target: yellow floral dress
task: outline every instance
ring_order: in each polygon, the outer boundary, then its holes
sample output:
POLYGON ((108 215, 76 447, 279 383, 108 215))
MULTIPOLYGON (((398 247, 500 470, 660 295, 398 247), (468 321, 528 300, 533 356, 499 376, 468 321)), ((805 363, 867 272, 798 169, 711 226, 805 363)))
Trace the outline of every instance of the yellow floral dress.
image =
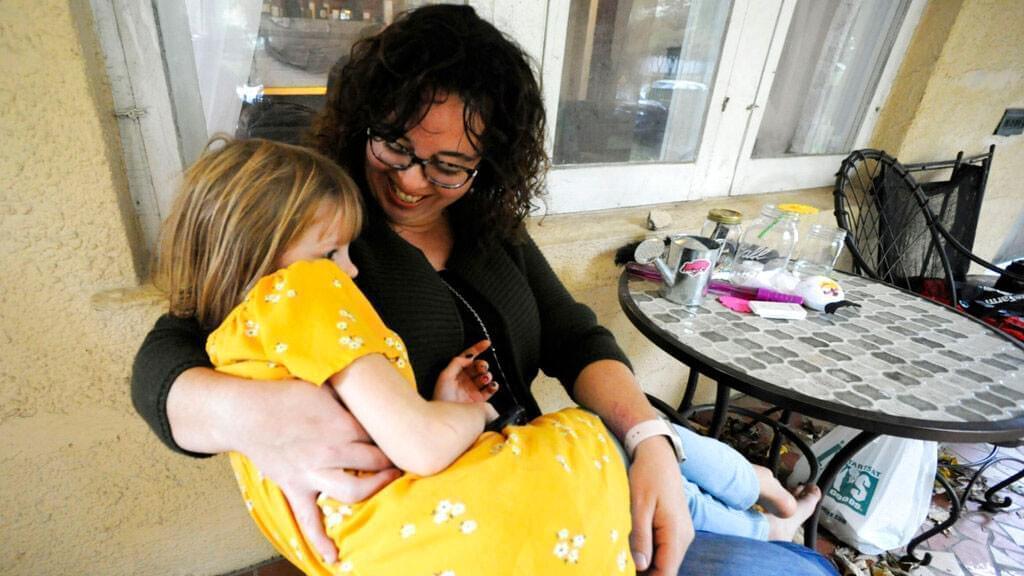
MULTIPOLYGON (((539 417, 525 426, 509 426, 501 433, 488 432, 443 472, 426 478, 407 473, 364 502, 346 504, 322 497, 319 502, 327 532, 339 547, 339 562, 328 566, 304 538, 280 490, 245 457, 233 452, 230 457, 245 503, 260 530, 283 555, 309 575, 396 575, 400 576, 592 575, 635 574, 627 539, 631 528, 627 477, 623 463, 603 424, 593 414, 577 409, 568 409, 539 417)), ((206 348, 218 371, 255 379, 299 378, 319 385, 363 354, 384 354, 414 387, 414 377, 401 339, 388 329, 353 282, 332 261, 300 262, 260 280, 209 339, 206 348)), ((298 415, 281 414, 281 427, 298 415)))

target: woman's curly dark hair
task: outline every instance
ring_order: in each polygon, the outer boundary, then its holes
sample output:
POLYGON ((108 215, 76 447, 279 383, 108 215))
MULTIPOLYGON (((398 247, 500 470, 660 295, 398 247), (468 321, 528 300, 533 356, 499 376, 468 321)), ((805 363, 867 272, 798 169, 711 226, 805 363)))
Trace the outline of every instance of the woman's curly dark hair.
POLYGON ((370 195, 365 177, 367 128, 391 127, 401 132, 420 123, 430 103, 447 93, 458 95, 465 103, 464 125, 482 159, 471 190, 447 210, 453 231, 459 237, 483 240, 516 238, 531 207, 531 201, 542 192, 548 161, 544 148, 545 116, 540 90, 523 50, 468 6, 430 5, 405 13, 379 33, 356 43, 346 64, 340 62, 331 73, 325 110, 314 127, 315 146, 349 170, 367 198, 367 206, 378 205, 370 195), (482 133, 472 130, 474 117, 482 121, 482 133))

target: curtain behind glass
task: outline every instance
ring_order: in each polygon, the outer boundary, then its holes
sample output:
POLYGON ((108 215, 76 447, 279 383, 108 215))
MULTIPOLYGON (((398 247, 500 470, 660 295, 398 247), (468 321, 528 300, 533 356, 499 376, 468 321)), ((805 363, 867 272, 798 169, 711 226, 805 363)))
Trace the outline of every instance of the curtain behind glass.
POLYGON ((908 0, 801 0, 796 7, 753 152, 754 158, 845 153, 851 149, 908 6, 908 0))
POLYGON ((555 138, 554 161, 557 165, 602 163, 694 161, 696 154, 732 2, 709 0, 572 0, 568 25, 555 138))

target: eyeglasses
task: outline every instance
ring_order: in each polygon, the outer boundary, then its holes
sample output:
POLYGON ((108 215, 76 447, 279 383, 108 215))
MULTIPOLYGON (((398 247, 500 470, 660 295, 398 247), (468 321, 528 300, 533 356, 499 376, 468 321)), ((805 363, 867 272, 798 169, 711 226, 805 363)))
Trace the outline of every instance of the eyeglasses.
POLYGON ((421 166, 427 179, 432 183, 442 188, 453 189, 461 187, 477 175, 478 169, 464 167, 441 160, 436 157, 425 159, 418 157, 404 145, 393 139, 388 138, 376 132, 371 128, 367 128, 367 135, 370 140, 370 149, 376 159, 393 169, 403 171, 417 164, 421 166))

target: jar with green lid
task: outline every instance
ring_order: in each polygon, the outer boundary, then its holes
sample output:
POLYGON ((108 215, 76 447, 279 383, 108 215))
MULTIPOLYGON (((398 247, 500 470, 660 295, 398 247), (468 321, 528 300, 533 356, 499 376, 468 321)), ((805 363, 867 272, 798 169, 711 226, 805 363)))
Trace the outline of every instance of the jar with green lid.
POLYGON ((721 247, 718 252, 717 261, 720 268, 725 266, 733 258, 742 233, 742 214, 735 210, 719 208, 709 210, 700 235, 721 242, 721 247))
POLYGON ((798 227, 800 212, 795 210, 787 210, 772 204, 762 206, 760 215, 747 225, 740 238, 736 252, 727 267, 733 283, 739 285, 759 285, 768 286, 769 278, 777 272, 786 271, 799 237, 798 227))

